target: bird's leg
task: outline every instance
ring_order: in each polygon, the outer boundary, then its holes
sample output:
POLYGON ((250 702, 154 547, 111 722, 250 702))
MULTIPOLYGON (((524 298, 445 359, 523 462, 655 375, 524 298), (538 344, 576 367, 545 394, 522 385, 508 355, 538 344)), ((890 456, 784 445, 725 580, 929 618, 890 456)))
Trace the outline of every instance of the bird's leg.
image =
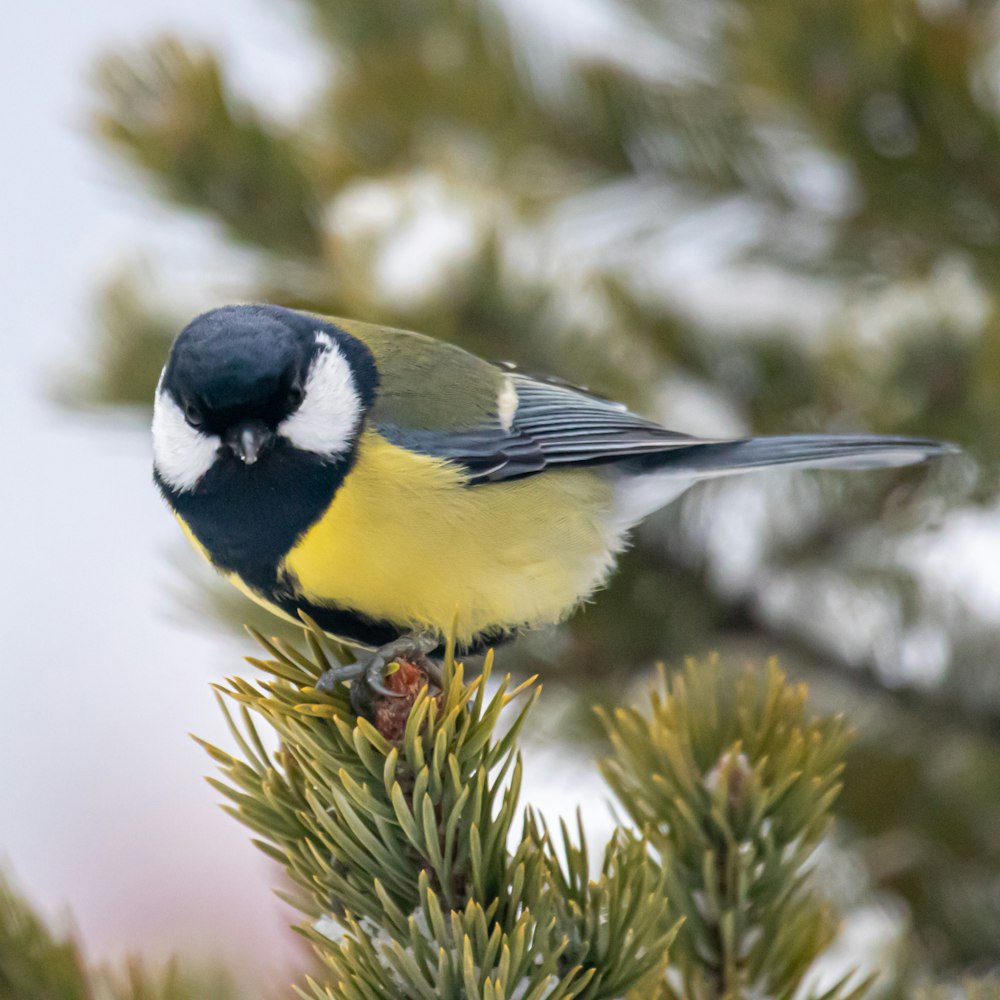
POLYGON ((431 660, 428 655, 439 643, 437 637, 427 633, 412 633, 400 637, 359 659, 356 663, 329 669, 317 680, 316 688, 330 694, 338 682, 351 681, 351 704, 353 709, 361 714, 367 714, 375 695, 392 698, 403 697, 403 693, 392 690, 386 686, 386 670, 391 663, 401 660, 412 664, 424 672, 433 683, 440 687, 442 682, 440 665, 431 660))

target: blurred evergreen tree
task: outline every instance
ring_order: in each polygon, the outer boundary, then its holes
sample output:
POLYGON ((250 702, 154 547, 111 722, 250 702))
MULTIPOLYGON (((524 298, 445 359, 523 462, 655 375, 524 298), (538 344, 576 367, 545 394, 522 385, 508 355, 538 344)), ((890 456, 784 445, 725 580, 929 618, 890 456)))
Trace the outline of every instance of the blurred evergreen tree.
MULTIPOLYGON (((0 876, 0 1000, 209 1000, 237 1000, 238 994, 234 985, 220 969, 195 974, 174 964, 152 973, 135 959, 121 969, 90 968, 72 936, 53 933, 6 879, 0 876)), ((250 1000, 250 994, 244 994, 241 1000, 250 1000)))
MULTIPOLYGON (((947 501, 989 512, 997 503, 1000 442, 1000 267, 1000 115, 995 71, 998 27, 995 4, 970 0, 758 0, 726 3, 702 0, 568 0, 557 7, 495 0, 298 0, 330 67, 327 81, 300 115, 280 119, 237 92, 218 53, 174 37, 103 59, 98 74, 97 133, 163 200, 214 221, 223 238, 249 251, 243 296, 418 329, 484 353, 582 381, 693 433, 867 429, 946 436, 960 442, 978 462, 860 476, 775 475, 699 489, 644 527, 609 592, 558 634, 519 645, 522 663, 585 693, 651 661, 716 646, 743 655, 766 651, 812 679, 825 703, 850 704, 862 723, 844 801, 876 885, 903 894, 912 911, 920 960, 946 966, 1000 958, 1000 682, 997 629, 922 559, 947 501)), ((148 399, 170 332, 189 317, 174 295, 150 296, 123 277, 112 284, 99 325, 104 366, 94 379, 94 394, 108 403, 148 399)), ((207 287, 195 307, 220 303, 218 291, 207 287)))

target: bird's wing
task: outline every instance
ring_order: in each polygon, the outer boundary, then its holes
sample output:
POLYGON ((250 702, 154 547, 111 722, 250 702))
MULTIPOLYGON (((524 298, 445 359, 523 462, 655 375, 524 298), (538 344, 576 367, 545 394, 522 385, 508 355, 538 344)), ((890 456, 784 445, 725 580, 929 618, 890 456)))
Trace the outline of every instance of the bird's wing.
POLYGON ((380 378, 375 405, 368 416, 372 425, 387 439, 408 450, 445 459, 463 467, 471 484, 513 479, 535 474, 548 468, 608 463, 701 443, 699 439, 670 431, 629 411, 626 407, 562 380, 529 375, 510 365, 490 363, 455 346, 420 334, 335 318, 337 324, 365 343, 374 355, 380 378))
POLYGON ((910 464, 956 449, 946 442, 875 435, 793 435, 754 439, 707 440, 673 432, 587 390, 558 379, 531 376, 512 367, 494 365, 454 346, 419 335, 355 322, 335 320, 372 349, 380 375, 379 395, 368 419, 385 438, 408 450, 445 459, 463 468, 472 484, 516 479, 552 468, 618 463, 626 464, 635 472, 658 470, 698 478, 776 466, 863 468, 910 464))
POLYGON ((629 411, 625 406, 602 398, 585 390, 561 381, 536 378, 516 371, 503 372, 494 407, 488 416, 465 428, 417 428, 383 419, 378 422, 378 430, 391 441, 410 450, 443 458, 463 467, 471 484, 508 480, 531 475, 553 467, 605 464, 700 443, 700 439, 672 432, 629 411))

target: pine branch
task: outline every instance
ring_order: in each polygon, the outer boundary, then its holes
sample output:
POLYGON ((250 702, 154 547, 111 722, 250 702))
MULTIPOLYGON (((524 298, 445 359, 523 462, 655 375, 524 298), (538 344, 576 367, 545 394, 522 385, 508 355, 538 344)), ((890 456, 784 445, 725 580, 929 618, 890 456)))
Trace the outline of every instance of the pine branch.
MULTIPOLYGON (((661 680, 648 717, 633 708, 602 715, 614 751, 601 768, 630 817, 645 831, 663 866, 671 911, 684 920, 670 957, 685 987, 664 986, 665 997, 791 996, 835 934, 834 913, 808 881, 809 859, 830 824, 830 808, 838 792, 847 735, 842 720, 819 721, 805 716, 805 686, 790 687, 772 661, 763 675, 748 670, 733 691, 720 687, 716 663, 688 663, 683 673, 661 680)), ((845 980, 830 996, 858 996, 865 984, 848 990, 845 980)))
POLYGON ((489 694, 492 658, 488 656, 481 676, 466 682, 462 665, 446 660, 444 690, 435 695, 412 680, 413 666, 404 663, 388 680, 409 697, 376 707, 373 722, 353 716, 345 690, 326 695, 314 685, 334 657, 343 657, 312 624, 307 629, 308 652, 258 636, 270 658, 250 661, 272 677, 256 684, 232 677, 224 694, 239 705, 239 724, 227 709, 239 757, 206 745, 227 780, 211 782, 229 799, 228 809, 258 835, 258 847, 283 864, 298 890, 292 900, 309 918, 302 929, 329 968, 329 983, 309 983, 304 996, 361 1000, 382 996, 543 1000, 611 998, 661 975, 674 929, 663 893, 663 878, 634 836, 623 830, 608 846, 600 875, 589 877, 586 844, 564 834, 560 845, 530 812, 523 818, 519 837, 514 836, 522 768, 516 740, 540 691, 531 680, 512 690, 506 677, 489 694), (281 738, 281 750, 268 753, 253 718, 264 719, 281 738), (529 696, 501 730, 504 709, 523 693, 529 696))
MULTIPOLYGON (((260 848, 284 865, 297 890, 292 900, 308 917, 301 929, 327 965, 325 981, 307 983, 303 997, 357 1000, 380 996, 428 998, 570 998, 791 996, 834 936, 837 920, 809 879, 810 857, 828 829, 847 740, 844 723, 807 718, 804 686, 791 687, 773 664, 761 676, 750 670, 733 690, 718 684, 716 663, 694 665, 653 694, 651 715, 623 709, 605 717, 614 752, 601 768, 638 831, 619 825, 594 877, 584 832, 561 824, 557 835, 529 808, 516 835, 521 769, 517 743, 539 690, 531 680, 512 690, 508 678, 493 685, 489 655, 482 675, 468 682, 452 655, 446 661, 444 690, 434 695, 413 665, 403 663, 387 681, 407 697, 376 702, 372 722, 352 715, 346 691, 319 692, 315 680, 344 654, 310 622, 305 632, 308 649, 257 635, 269 657, 250 661, 271 676, 256 683, 231 677, 223 700, 239 705, 239 719, 226 709, 240 752, 237 757, 208 745, 226 780, 212 782, 229 799, 228 809, 257 834, 260 848), (260 719, 275 729, 282 745, 269 753, 256 727, 260 719), (521 694, 529 695, 505 728, 499 727, 504 710, 521 694)), ((850 1000, 868 988, 845 977, 827 996, 850 1000)))

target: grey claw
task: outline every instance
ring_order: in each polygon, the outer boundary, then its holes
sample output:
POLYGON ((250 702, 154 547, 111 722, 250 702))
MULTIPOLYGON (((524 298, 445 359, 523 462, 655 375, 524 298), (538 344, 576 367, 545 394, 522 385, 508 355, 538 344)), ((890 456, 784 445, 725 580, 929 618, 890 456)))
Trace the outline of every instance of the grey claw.
POLYGON ((329 669, 320 676, 315 685, 316 690, 328 694, 332 694, 340 680, 335 669, 329 669))
POLYGON ((384 682, 386 668, 388 664, 382 657, 376 656, 367 667, 364 674, 365 682, 371 690, 384 697, 400 698, 405 696, 402 692, 397 692, 387 688, 384 682))
POLYGON ((440 645, 437 637, 427 634, 414 634, 401 637, 353 664, 329 669, 316 681, 316 690, 331 694, 339 683, 350 681, 350 698, 352 707, 358 714, 369 715, 374 695, 384 698, 404 698, 407 694, 389 689, 386 683, 386 669, 389 664, 401 659, 413 662, 427 674, 429 681, 439 688, 443 688, 440 665, 429 659, 427 655, 440 645))
POLYGON ((363 674, 363 664, 355 663, 331 668, 324 672, 317 680, 315 688, 323 693, 332 694, 339 683, 355 680, 363 674))

